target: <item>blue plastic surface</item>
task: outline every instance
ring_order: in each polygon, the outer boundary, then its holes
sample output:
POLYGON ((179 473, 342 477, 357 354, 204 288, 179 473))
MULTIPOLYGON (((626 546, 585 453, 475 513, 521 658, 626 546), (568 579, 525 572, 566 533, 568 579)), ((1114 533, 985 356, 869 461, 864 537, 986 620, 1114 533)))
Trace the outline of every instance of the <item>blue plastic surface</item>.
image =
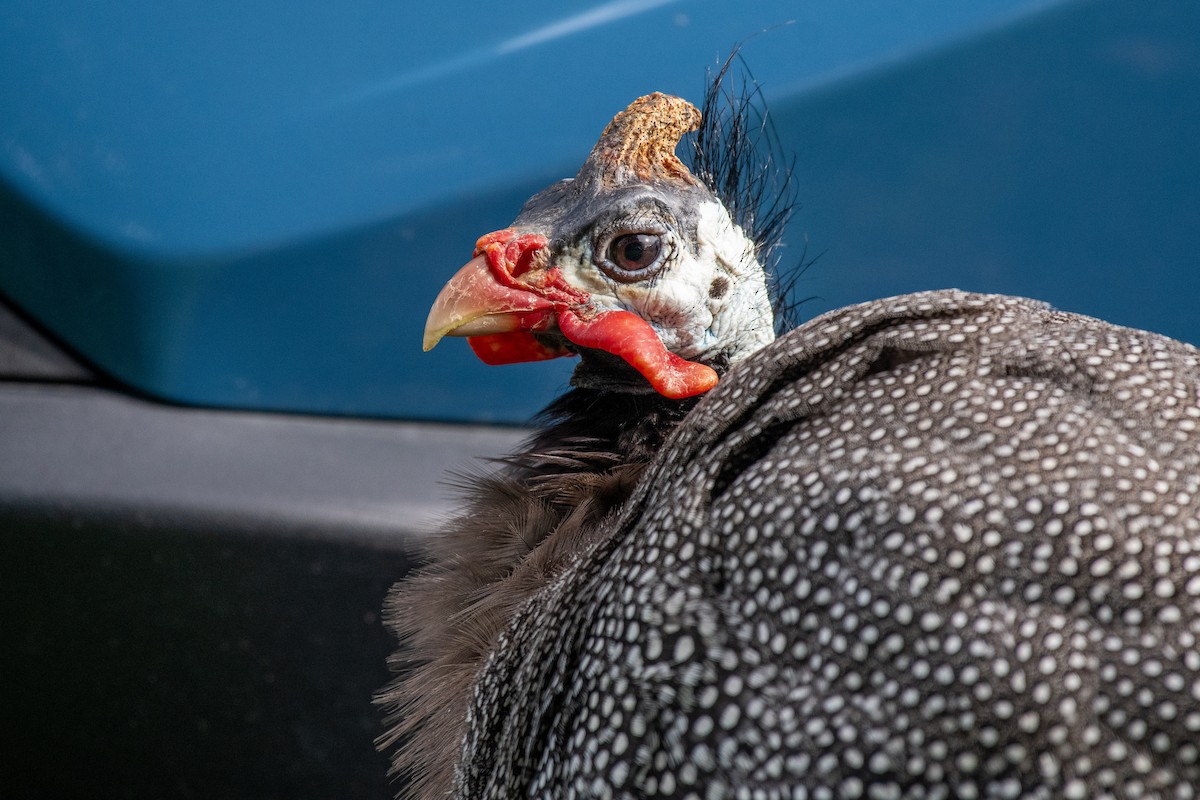
POLYGON ((605 123, 633 97, 658 89, 699 100, 705 74, 740 38, 787 21, 750 41, 743 52, 765 92, 785 147, 796 152, 803 206, 789 232, 790 252, 821 256, 798 286, 807 317, 848 302, 941 285, 1037 296, 1064 307, 1200 342, 1195 255, 1200 248, 1200 4, 1103 0, 960 0, 763 2, 739 6, 714 0, 413 4, 300 0, 286 10, 225 1, 192 6, 141 0, 107 4, 10 0, 0 14, 0 290, 106 371, 147 393, 179 402, 306 412, 523 421, 565 383, 570 363, 485 368, 454 340, 423 356, 419 334, 436 289, 469 256, 476 236, 508 224, 528 194, 576 170, 605 123))

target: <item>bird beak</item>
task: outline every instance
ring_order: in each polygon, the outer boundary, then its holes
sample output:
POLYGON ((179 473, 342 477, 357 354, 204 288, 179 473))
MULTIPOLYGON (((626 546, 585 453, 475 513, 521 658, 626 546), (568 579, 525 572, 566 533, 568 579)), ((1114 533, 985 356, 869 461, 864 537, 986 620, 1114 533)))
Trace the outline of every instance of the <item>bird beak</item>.
POLYGON ((502 284, 493 277, 486 255, 478 255, 458 271, 438 295, 428 315, 423 338, 423 349, 428 352, 445 336, 466 336, 495 335, 536 329, 538 324, 546 320, 554 307, 549 301, 529 291, 502 284))
POLYGON ((718 376, 710 367, 684 359, 666 350, 654 329, 639 316, 624 310, 596 311, 589 294, 567 284, 558 268, 547 264, 546 237, 507 229, 483 236, 476 245, 476 256, 455 274, 438 295, 427 319, 422 346, 428 352, 445 336, 465 336, 477 356, 486 363, 494 365, 543 360, 575 354, 566 344, 533 334, 557 331, 574 345, 612 352, 640 372, 661 395, 677 399, 700 394, 715 386, 718 376))
POLYGON ((566 347, 535 337, 534 333, 555 330, 557 313, 570 302, 586 301, 587 294, 570 289, 562 280, 557 270, 544 270, 546 238, 536 234, 519 234, 510 228, 485 235, 476 244, 475 257, 456 273, 437 296, 427 319, 423 340, 423 350, 429 351, 445 336, 464 336, 480 360, 495 365, 550 359, 574 354, 566 347))

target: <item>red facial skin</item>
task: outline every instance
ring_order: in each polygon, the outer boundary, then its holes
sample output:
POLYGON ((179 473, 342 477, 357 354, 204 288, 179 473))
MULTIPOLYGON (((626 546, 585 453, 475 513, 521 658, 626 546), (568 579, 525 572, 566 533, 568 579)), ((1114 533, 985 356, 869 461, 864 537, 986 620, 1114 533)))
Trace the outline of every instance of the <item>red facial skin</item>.
POLYGON ((570 350, 543 344, 532 333, 552 329, 556 320, 559 331, 571 342, 582 347, 605 350, 625 360, 648 380, 656 391, 669 398, 680 399, 704 393, 717 384, 717 373, 706 365, 688 361, 666 350, 657 334, 646 321, 628 311, 588 312, 590 295, 567 284, 558 268, 545 265, 548 240, 540 234, 518 234, 510 228, 486 234, 477 241, 475 255, 486 255, 490 273, 501 285, 534 293, 550 302, 553 309, 527 312, 520 315, 519 332, 468 337, 468 342, 478 357, 486 363, 494 365, 543 360, 572 354, 570 350))
POLYGON ((587 321, 579 317, 573 309, 566 309, 558 314, 559 329, 568 340, 580 346, 605 350, 623 359, 649 380, 654 389, 665 397, 680 399, 704 393, 715 386, 718 380, 717 372, 705 365, 688 361, 666 349, 657 334, 649 324, 637 315, 627 311, 604 311, 587 321))

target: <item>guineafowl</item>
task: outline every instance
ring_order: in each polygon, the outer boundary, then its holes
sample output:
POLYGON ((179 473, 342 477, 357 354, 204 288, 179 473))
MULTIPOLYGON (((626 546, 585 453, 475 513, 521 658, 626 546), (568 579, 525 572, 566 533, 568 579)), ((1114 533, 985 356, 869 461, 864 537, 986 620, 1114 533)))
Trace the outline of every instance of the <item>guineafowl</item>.
POLYGON ((486 235, 436 300, 426 330, 426 350, 447 335, 464 336, 488 364, 578 355, 572 388, 543 412, 541 430, 492 474, 463 478, 464 511, 430 540, 429 565, 390 595, 386 618, 405 644, 394 660, 403 673, 379 695, 389 714, 383 738, 414 797, 977 798, 1193 797, 1200 782, 1200 354, 1189 345, 1015 298, 944 290, 879 300, 822 315, 777 338, 772 283, 765 270, 784 215, 736 194, 752 165, 717 151, 718 85, 701 113, 680 98, 643 96, 614 118, 578 174, 532 197, 509 228, 486 235), (690 171, 674 153, 681 136, 702 125, 690 171))

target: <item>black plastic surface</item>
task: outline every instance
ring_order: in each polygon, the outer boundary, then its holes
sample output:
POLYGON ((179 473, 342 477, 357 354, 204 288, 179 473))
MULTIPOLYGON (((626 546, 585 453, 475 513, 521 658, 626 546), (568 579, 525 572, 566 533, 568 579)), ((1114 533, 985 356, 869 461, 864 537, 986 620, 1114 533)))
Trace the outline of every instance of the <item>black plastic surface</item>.
POLYGON ((451 508, 452 493, 443 485, 447 471, 481 469, 477 456, 499 456, 526 435, 519 430, 212 411, 160 405, 98 386, 0 381, 0 738, 0 798, 388 798, 387 760, 372 745, 382 721, 370 698, 387 680, 386 657, 396 646, 378 619, 385 593, 411 566, 416 542, 451 508))
POLYGON ((410 567, 406 554, 307 531, 166 527, 134 518, 106 519, 66 514, 0 517, 0 617, 3 621, 3 677, 0 681, 0 720, 6 755, 0 760, 0 795, 9 798, 282 798, 390 798, 386 760, 372 747, 381 723, 369 698, 388 679, 384 660, 394 644, 378 622, 386 588, 410 567))
POLYGON ((426 531, 449 511, 453 495, 444 484, 448 472, 482 468, 477 456, 493 456, 511 450, 528 432, 516 429, 373 421, 190 409, 160 405, 97 387, 0 383, 0 508, 63 509, 127 516, 154 516, 172 526, 179 517, 292 529, 316 526, 328 537, 390 541, 426 531))

